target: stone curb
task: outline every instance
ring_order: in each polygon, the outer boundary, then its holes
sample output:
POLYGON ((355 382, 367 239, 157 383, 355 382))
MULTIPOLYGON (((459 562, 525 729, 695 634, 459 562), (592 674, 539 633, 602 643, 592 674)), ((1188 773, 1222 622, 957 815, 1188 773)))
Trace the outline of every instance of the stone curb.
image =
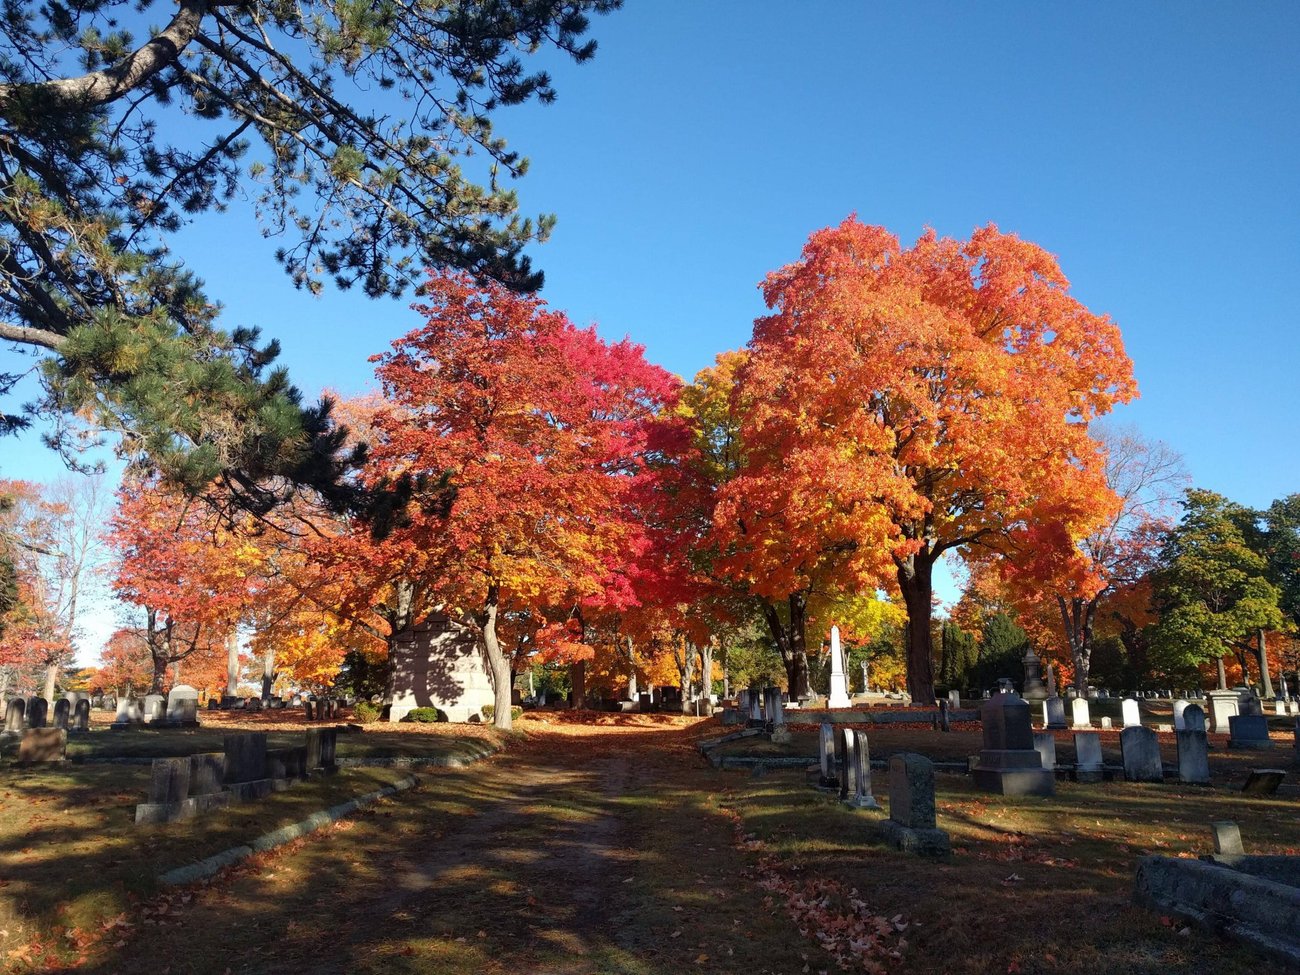
MULTIPOLYGON (((467 747, 463 754, 444 756, 352 757, 338 758, 336 763, 340 768, 391 767, 462 767, 501 751, 501 746, 488 742, 467 747)), ((132 756, 120 757, 87 756, 68 758, 70 764, 103 765, 151 765, 155 756, 145 757, 132 756)), ((170 757, 188 757, 184 756, 165 756, 170 757)))
POLYGON ((264 834, 247 845, 233 847, 198 862, 169 871, 156 878, 163 886, 188 884, 210 877, 226 867, 257 852, 269 851, 322 828, 350 815, 362 808, 390 795, 412 788, 418 781, 416 777, 410 776, 390 786, 368 793, 312 815, 303 820, 264 834))

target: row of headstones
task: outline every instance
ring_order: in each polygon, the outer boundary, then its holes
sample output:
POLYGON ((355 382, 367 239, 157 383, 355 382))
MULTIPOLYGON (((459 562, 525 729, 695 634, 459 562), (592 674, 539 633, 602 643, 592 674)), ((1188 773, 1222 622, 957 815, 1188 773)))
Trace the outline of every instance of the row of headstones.
MULTIPOLYGON (((1175 732, 1178 758, 1178 780, 1190 784, 1209 784, 1208 737, 1205 727, 1205 713, 1199 706, 1190 705, 1184 713, 1185 728, 1175 732)), ((1120 735, 1123 772, 1125 779, 1132 782, 1163 782, 1164 772, 1156 731, 1140 726, 1131 726, 1123 729, 1120 735)), ((1100 734, 1093 731, 1079 731, 1074 734, 1076 760, 1072 772, 1076 780, 1082 782, 1097 782, 1103 779, 1103 765, 1100 734)), ((1038 732, 1033 735, 1034 747, 1038 751, 1043 769, 1055 772, 1057 768, 1055 738, 1051 732, 1038 732)))
POLYGON ((89 716, 91 705, 89 698, 83 696, 74 699, 66 697, 55 702, 52 717, 49 712, 49 703, 45 698, 37 697, 26 701, 21 698, 10 699, 5 710, 4 731, 18 733, 28 729, 40 729, 50 726, 58 729, 84 732, 89 730, 89 716))
POLYGON ((319 699, 315 701, 304 700, 302 703, 307 721, 318 721, 337 720, 341 713, 341 702, 335 699, 319 699))
POLYGON ((753 688, 739 692, 737 700, 737 709, 747 716, 750 722, 770 724, 774 727, 786 725, 785 708, 785 694, 779 687, 769 686, 762 688, 753 688))
POLYGON ((136 823, 169 822, 187 818, 234 801, 247 801, 263 797, 315 772, 332 772, 336 770, 337 728, 320 728, 307 730, 305 745, 281 749, 268 749, 265 733, 250 733, 224 736, 224 752, 198 754, 183 758, 154 759, 148 802, 137 805, 136 823))
MULTIPOLYGON (((901 753, 891 756, 889 764, 889 820, 881 825, 885 836, 897 848, 924 855, 946 855, 950 850, 950 841, 947 833, 937 828, 934 773, 933 763, 922 755, 901 753)), ((841 729, 837 737, 832 723, 821 723, 819 736, 820 788, 837 792, 841 801, 856 809, 881 809, 872 790, 869 742, 867 732, 857 729, 841 729)))
POLYGON ((118 701, 113 726, 118 729, 143 724, 167 724, 193 727, 198 725, 198 690, 188 685, 177 685, 171 689, 168 695, 154 694, 145 695, 143 699, 125 698, 118 701))

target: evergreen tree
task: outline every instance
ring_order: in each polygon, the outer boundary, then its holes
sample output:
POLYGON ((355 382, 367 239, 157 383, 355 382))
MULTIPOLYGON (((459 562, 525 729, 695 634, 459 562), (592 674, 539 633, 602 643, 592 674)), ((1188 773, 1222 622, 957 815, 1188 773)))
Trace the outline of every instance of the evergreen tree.
POLYGON ((1178 525, 1169 534, 1160 554, 1160 566, 1155 575, 1155 604, 1161 616, 1151 633, 1152 654, 1165 672, 1218 660, 1220 687, 1226 684, 1221 658, 1230 651, 1237 653, 1245 674, 1248 643, 1260 630, 1275 630, 1283 626, 1279 590, 1267 578, 1268 562, 1249 542, 1258 538, 1256 513, 1205 489, 1189 489, 1183 502, 1184 513, 1178 525))
MULTIPOLYGON (((332 483, 342 470, 327 404, 306 408, 282 371, 269 369, 279 349, 250 330, 222 331, 213 302, 171 249, 174 233, 197 216, 208 220, 238 194, 251 189, 266 231, 284 238, 277 258, 298 286, 317 292, 326 278, 343 288, 359 285, 371 296, 402 294, 425 267, 456 267, 530 291, 542 283, 521 248, 548 233, 552 218, 521 219, 513 191, 497 184, 498 176, 519 177, 527 163, 493 131, 492 110, 556 95, 546 72, 526 72, 518 54, 551 46, 581 62, 593 54, 586 14, 613 9, 619 0, 416 0, 412 3, 248 0, 52 0, 42 5, 0 0, 0 338, 45 354, 46 409, 52 416, 85 418, 122 434, 125 453, 149 457, 190 488, 225 475, 237 500, 265 507, 269 478, 332 483), (472 154, 479 169, 466 174, 461 163, 472 154), (150 15, 167 22, 141 31, 150 15)), ((61 426, 51 438, 72 457, 73 432, 61 426)), ((16 429, 27 417, 0 415, 0 428, 16 429)), ((2 393, 26 368, 0 376, 2 393)))

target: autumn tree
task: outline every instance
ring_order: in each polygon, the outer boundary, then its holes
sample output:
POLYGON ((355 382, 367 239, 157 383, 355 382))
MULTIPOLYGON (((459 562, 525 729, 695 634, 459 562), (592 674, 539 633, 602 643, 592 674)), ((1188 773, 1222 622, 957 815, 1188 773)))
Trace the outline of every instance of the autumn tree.
MULTIPOLYGON (((197 218, 212 222, 236 197, 253 197, 264 233, 283 239, 276 257, 297 286, 316 292, 324 279, 377 296, 403 293, 425 266, 462 268, 527 291, 541 284, 522 249, 549 234, 553 218, 522 219, 514 191, 498 180, 523 176, 528 163, 497 134, 490 119, 499 108, 556 97, 549 74, 525 69, 523 58, 549 48, 580 62, 594 54, 587 15, 615 8, 618 0, 506 0, 373 4, 323 0, 292 4, 252 0, 92 0, 76 3, 8 4, 0 28, 0 337, 45 355, 46 409, 116 429, 133 457, 145 451, 191 489, 223 476, 236 499, 263 508, 277 477, 337 489, 336 441, 326 406, 305 407, 281 371, 267 369, 278 350, 249 329, 221 330, 215 304, 177 254, 178 231, 197 218)), ((0 378, 0 390, 9 389, 23 368, 0 378)), ((0 416, 0 427, 19 425, 22 417, 0 416)))
POLYGON ((1185 664, 1217 662, 1220 689, 1227 687, 1222 657, 1231 651, 1238 655, 1244 674, 1250 639, 1262 631, 1282 629, 1284 622, 1279 604, 1280 592, 1267 578, 1268 561, 1248 543, 1256 524, 1256 513, 1209 490, 1192 488, 1185 493, 1182 519, 1169 533, 1162 548, 1155 578, 1154 601, 1160 616, 1151 636, 1155 647, 1165 660, 1185 664))
POLYGON ((535 299, 491 283, 479 286, 463 274, 434 274, 423 288, 426 324, 394 343, 393 351, 378 357, 377 375, 396 410, 379 414, 370 470, 372 479, 425 485, 397 515, 386 545, 425 559, 425 571, 409 578, 434 588, 454 619, 477 634, 495 686, 495 724, 510 726, 511 657, 498 629, 504 612, 581 602, 600 593, 624 558, 624 544, 636 535, 625 504, 653 446, 649 422, 676 397, 676 379, 645 362, 640 348, 626 341, 609 345, 535 299))
POLYGON ((798 596, 828 580, 845 589, 873 589, 892 581, 908 612, 908 691, 917 702, 933 700, 932 573, 944 552, 1003 546, 1015 532, 1042 519, 1069 518, 1071 535, 1086 535, 1107 496, 1100 453, 1088 435, 1088 423, 1134 395, 1134 382, 1116 325, 1074 299, 1053 256, 990 225, 961 242, 927 233, 906 250, 890 232, 851 220, 812 235, 799 261, 769 275, 762 287, 771 314, 757 321, 739 386, 748 405, 740 429, 746 452, 745 467, 723 490, 718 511, 730 571, 798 596))

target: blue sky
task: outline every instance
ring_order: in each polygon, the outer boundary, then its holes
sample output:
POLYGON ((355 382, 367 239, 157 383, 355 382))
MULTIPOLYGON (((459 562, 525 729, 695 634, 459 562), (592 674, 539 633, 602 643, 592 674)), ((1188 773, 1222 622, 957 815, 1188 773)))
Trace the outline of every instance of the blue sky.
MULTIPOLYGON (((554 238, 532 252, 547 276, 546 299, 614 339, 626 334, 647 347, 647 357, 688 378, 721 351, 743 345, 762 306, 756 286, 767 272, 796 258, 809 233, 854 213, 911 241, 927 226, 957 237, 991 221, 1056 253, 1079 298, 1120 324, 1143 395, 1119 417, 1183 453, 1194 481, 1254 506, 1299 489, 1300 211, 1300 3, 1214 3, 790 3, 731 0, 631 0, 626 9, 595 20, 596 60, 577 68, 549 58, 560 95, 555 105, 518 107, 498 116, 498 131, 533 161, 518 188, 524 212, 558 214, 554 238)), ((227 306, 227 324, 259 324, 284 343, 284 361, 303 390, 362 391, 371 381, 367 358, 417 323, 404 302, 380 302, 327 290, 320 299, 295 290, 270 259, 276 243, 258 239, 244 210, 193 227, 177 248, 227 306)), ((59 465, 28 438, 0 444, 5 476, 55 477, 59 465)))

